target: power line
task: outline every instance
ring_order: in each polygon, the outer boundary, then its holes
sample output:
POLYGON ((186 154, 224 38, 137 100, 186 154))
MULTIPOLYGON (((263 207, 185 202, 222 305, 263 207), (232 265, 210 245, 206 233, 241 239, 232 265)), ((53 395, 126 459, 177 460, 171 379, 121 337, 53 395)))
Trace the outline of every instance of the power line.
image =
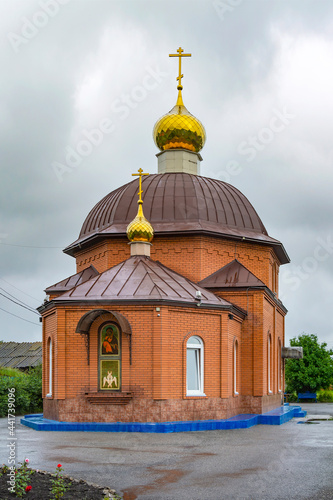
POLYGON ((16 247, 23 248, 41 249, 61 249, 64 247, 46 246, 38 246, 22 245, 5 243, 1 241, 0 242, 1 245, 16 247))
POLYGON ((40 326, 39 325, 41 324, 33 322, 25 319, 6 310, 0 307, 0 311, 1 310, 7 313, 24 321, 28 322, 32 324, 40 326))
POLYGON ((3 281, 14 288, 22 293, 27 296, 35 300, 40 303, 41 301, 40 299, 36 299, 36 298, 32 296, 15 286, 10 283, 4 279, 2 278, 0 278, 1 281, 3 281))
POLYGON ((30 312, 32 312, 38 315, 39 317, 39 313, 31 308, 24 305, 23 305, 0 292, 0 295, 7 299, 8 300, 14 303, 23 308, 24 308, 30 312))
POLYGON ((35 308, 34 308, 28 304, 27 304, 21 300, 19 299, 15 296, 11 294, 6 290, 4 288, 0 287, 0 291, 1 290, 8 295, 22 304, 28 307, 33 310, 35 310, 35 308))

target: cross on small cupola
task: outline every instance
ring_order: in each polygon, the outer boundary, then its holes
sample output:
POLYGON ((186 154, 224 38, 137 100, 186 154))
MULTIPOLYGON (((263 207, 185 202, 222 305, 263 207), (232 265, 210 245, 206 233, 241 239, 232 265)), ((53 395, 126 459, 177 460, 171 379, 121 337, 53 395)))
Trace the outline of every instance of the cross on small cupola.
POLYGON ((138 169, 138 173, 135 173, 131 175, 134 176, 139 176, 139 191, 138 193, 139 197, 138 204, 142 204, 143 203, 142 199, 142 195, 141 197, 143 191, 142 188, 142 176, 145 176, 150 174, 148 173, 143 173, 143 169, 139 168, 141 169, 138 169))

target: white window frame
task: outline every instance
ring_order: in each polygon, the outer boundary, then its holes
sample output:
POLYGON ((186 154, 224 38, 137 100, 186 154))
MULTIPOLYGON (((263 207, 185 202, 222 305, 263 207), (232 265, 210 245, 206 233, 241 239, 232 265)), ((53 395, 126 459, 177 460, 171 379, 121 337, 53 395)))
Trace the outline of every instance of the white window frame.
POLYGON ((282 351, 282 345, 280 337, 278 340, 278 392, 281 393, 282 391, 282 361, 281 357, 282 351))
POLYGON ((237 389, 238 378, 237 377, 238 361, 237 356, 238 358, 238 342, 239 341, 235 340, 234 345, 234 395, 239 395, 239 393, 237 389))
POLYGON ((271 343, 271 337, 269 333, 268 338, 268 347, 267 352, 268 358, 267 362, 268 386, 268 393, 270 394, 272 393, 271 380, 271 352, 272 348, 271 343))
POLYGON ((48 369, 49 367, 48 374, 48 385, 49 387, 48 392, 46 395, 46 397, 52 397, 52 341, 50 337, 48 344, 48 369))
POLYGON ((206 396, 203 390, 204 388, 204 347, 203 342, 201 338, 197 336, 193 336, 188 339, 186 346, 186 396, 206 396), (188 350, 193 350, 197 351, 196 357, 198 378, 197 382, 199 390, 188 390, 188 379, 187 360, 187 356, 188 350), (191 338, 195 338, 200 343, 191 343, 191 338))

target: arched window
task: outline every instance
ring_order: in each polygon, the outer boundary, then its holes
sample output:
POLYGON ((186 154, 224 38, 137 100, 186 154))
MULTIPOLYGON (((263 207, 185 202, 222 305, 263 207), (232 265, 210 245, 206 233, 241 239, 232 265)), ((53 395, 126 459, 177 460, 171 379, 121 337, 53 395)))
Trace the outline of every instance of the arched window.
POLYGON ((272 350, 271 341, 271 336, 272 335, 268 334, 267 351, 267 371, 268 389, 268 393, 272 393, 271 376, 271 354, 272 350))
POLYGON ((117 324, 109 322, 101 325, 99 333, 99 390, 114 391, 119 391, 121 387, 121 339, 120 330, 117 324))
POLYGON ((277 294, 278 292, 278 267, 276 263, 274 262, 272 266, 272 291, 277 294))
POLYGON ((281 339, 278 339, 278 380, 278 391, 281 392, 282 384, 282 358, 281 360, 282 352, 282 348, 281 339))
POLYGON ((52 342, 51 338, 49 338, 48 345, 48 362, 48 392, 46 395, 46 397, 51 397, 52 395, 52 342))
POLYGON ((203 344, 202 339, 196 336, 193 336, 188 339, 186 349, 186 377, 187 395, 190 396, 200 395, 204 395, 204 359, 203 344))
POLYGON ((237 395, 239 394, 238 389, 238 378, 237 374, 238 366, 238 342, 236 339, 234 343, 233 356, 233 386, 234 394, 237 395))

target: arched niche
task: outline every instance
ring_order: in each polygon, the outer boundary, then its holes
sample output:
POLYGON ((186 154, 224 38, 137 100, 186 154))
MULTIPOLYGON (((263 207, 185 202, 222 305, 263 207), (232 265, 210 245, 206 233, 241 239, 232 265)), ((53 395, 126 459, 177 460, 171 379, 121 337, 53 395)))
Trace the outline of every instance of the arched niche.
POLYGON ((89 365, 89 335, 91 326, 96 319, 102 316, 113 316, 119 324, 121 329, 122 333, 128 336, 129 340, 129 344, 130 364, 132 364, 131 338, 132 332, 131 326, 129 322, 126 317, 117 311, 102 309, 94 309, 84 314, 80 319, 78 323, 75 331, 80 334, 84 336, 87 353, 87 360, 89 365))

